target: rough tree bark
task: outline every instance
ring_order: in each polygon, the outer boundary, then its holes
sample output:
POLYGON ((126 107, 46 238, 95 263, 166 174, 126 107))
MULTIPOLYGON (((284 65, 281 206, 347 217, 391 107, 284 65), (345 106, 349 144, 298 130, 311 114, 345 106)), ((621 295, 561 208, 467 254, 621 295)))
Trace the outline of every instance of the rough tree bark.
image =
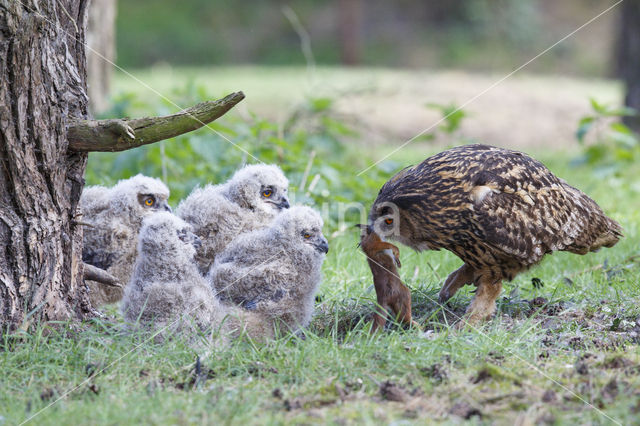
POLYGON ((82 272, 80 268, 82 229, 74 224, 76 208, 83 185, 83 175, 87 158, 86 153, 72 152, 67 149, 66 117, 86 117, 87 109, 85 55, 83 30, 88 0, 20 0, 1 0, 0 8, 0 151, 0 278, 1 322, 14 324, 25 319, 26 314, 51 319, 82 317, 91 311, 86 292, 80 291, 82 272))
MULTIPOLYGON (((620 27, 617 49, 617 62, 618 74, 625 82, 626 88, 625 105, 640 111, 640 0, 626 0, 620 6, 620 27)), ((640 132, 640 117, 636 116, 624 117, 623 121, 631 128, 637 132, 640 132)))
MULTIPOLYGON (((0 0, 0 330, 33 321, 84 318, 93 314, 83 280, 82 249, 82 224, 76 221, 78 201, 84 185, 83 176, 90 147, 72 147, 78 140, 68 138, 68 125, 74 131, 84 126, 96 129, 101 125, 87 120, 85 36, 88 0, 0 0)), ((239 93, 209 105, 216 113, 198 117, 192 126, 185 126, 184 120, 177 120, 183 133, 219 117, 244 97, 239 93)), ((166 119, 151 119, 138 131, 157 135, 180 134, 167 129, 166 119)), ((110 135, 114 149, 121 138, 112 136, 113 129, 107 126, 102 132, 95 130, 95 136, 102 149, 110 150, 104 134, 110 135)), ((129 148, 137 145, 140 137, 132 132, 129 148)))

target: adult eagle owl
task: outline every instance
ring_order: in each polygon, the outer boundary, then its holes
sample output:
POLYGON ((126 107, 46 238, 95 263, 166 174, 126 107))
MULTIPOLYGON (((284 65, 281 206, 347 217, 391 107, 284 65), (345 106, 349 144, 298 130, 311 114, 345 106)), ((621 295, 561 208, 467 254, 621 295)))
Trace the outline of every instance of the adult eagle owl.
POLYGON ((543 164, 523 153, 485 145, 476 144, 452 148, 428 158, 418 165, 406 168, 395 175, 382 187, 370 211, 369 222, 380 236, 396 240, 418 251, 446 249, 457 255, 465 264, 448 276, 439 295, 440 303, 446 302, 460 288, 467 284, 475 284, 478 288, 461 324, 478 322, 492 315, 504 280, 512 280, 514 276, 539 262, 545 254, 555 251, 567 251, 580 254, 615 245, 623 234, 619 224, 606 216, 601 209, 591 198, 552 174, 543 164))

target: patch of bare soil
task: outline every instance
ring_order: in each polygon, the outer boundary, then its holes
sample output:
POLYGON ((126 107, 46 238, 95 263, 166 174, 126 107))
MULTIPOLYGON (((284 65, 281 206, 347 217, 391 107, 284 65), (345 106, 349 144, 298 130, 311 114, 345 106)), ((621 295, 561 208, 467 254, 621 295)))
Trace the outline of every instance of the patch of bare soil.
MULTIPOLYGON (((423 132, 428 132, 437 125, 442 116, 441 112, 425 107, 430 103, 461 106, 467 115, 463 121, 457 136, 488 144, 521 149, 571 147, 577 146, 574 136, 579 118, 590 113, 589 96, 605 102, 620 103, 622 98, 621 88, 613 82, 572 79, 554 76, 515 75, 494 86, 504 75, 490 75, 456 71, 438 72, 385 71, 374 74, 371 90, 350 92, 346 91, 338 103, 339 111, 352 116, 353 121, 367 143, 399 145, 423 132)), ((446 138, 436 138, 436 143, 452 143, 446 138)), ((367 81, 365 74, 362 80, 367 81)))

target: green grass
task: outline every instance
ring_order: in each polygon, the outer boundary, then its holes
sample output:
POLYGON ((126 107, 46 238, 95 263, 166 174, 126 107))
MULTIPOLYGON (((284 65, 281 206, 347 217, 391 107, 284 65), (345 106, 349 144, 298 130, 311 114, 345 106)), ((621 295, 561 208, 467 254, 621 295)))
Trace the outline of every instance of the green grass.
MULTIPOLYGON (((367 333, 375 295, 366 262, 356 247, 356 231, 333 231, 315 318, 304 339, 292 336, 262 345, 240 340, 227 348, 213 348, 209 354, 197 353, 180 339, 160 344, 145 342, 142 336, 124 333, 116 308, 107 309, 107 317, 82 324, 61 324, 3 336, 0 347, 0 424, 17 424, 35 415, 32 421, 38 424, 96 424, 173 423, 178 424, 389 423, 460 423, 467 415, 474 424, 511 424, 517 419, 545 423, 612 423, 608 416, 623 424, 638 423, 640 404, 640 315, 639 300, 640 264, 638 259, 640 230, 638 166, 630 166, 617 177, 604 180, 596 178, 588 168, 568 168, 571 155, 540 153, 540 157, 551 169, 595 198, 624 227, 626 236, 617 246, 584 257, 562 253, 547 257, 542 264, 505 285, 496 319, 476 331, 456 333, 446 325, 464 310, 472 295, 467 288, 453 298, 448 314, 434 302, 443 278, 461 263, 448 252, 417 253, 401 248, 403 280, 413 289, 415 315, 428 332, 392 327, 374 338, 367 333), (542 279, 543 288, 533 288, 532 277, 542 279), (202 357, 199 375, 195 370, 197 356, 202 357)), ((397 160, 405 164, 427 154, 414 149, 403 152, 397 160)), ((375 187, 363 197, 374 198, 375 187)))
MULTIPOLYGON (((414 315, 426 331, 391 326, 380 335, 370 336, 369 326, 375 298, 370 271, 357 247, 358 233, 350 226, 358 217, 348 215, 349 223, 338 223, 334 206, 324 230, 330 242, 314 320, 303 338, 290 336, 262 345, 240 340, 227 347, 197 352, 179 338, 161 344, 146 342, 144 336, 125 332, 116 306, 107 307, 104 317, 89 322, 44 325, 0 337, 0 425, 19 423, 29 419, 38 424, 253 424, 314 423, 409 424, 470 422, 477 424, 549 423, 566 424, 610 424, 612 418, 623 424, 638 423, 640 416, 640 208, 640 164, 623 164, 615 174, 604 178, 587 166, 569 167, 579 152, 558 148, 527 150, 553 171, 594 198, 625 229, 625 238, 615 247, 584 256, 556 253, 503 287, 496 318, 477 331, 455 332, 448 327, 464 310, 472 296, 470 287, 458 292, 445 310, 435 302, 443 279, 461 263, 449 252, 416 253, 401 247, 401 277, 412 289, 414 315), (534 288, 532 278, 541 279, 543 287, 534 288)), ((334 201, 359 202, 369 207, 382 183, 395 171, 438 151, 417 141, 360 177, 357 173, 395 148, 391 145, 372 145, 359 124, 367 112, 354 119, 358 104, 345 116, 344 109, 323 105, 355 91, 382 106, 400 83, 418 87, 431 78, 428 74, 395 71, 318 69, 314 77, 297 68, 237 68, 207 70, 145 70, 139 77, 183 106, 243 88, 248 99, 213 127, 265 161, 281 163, 299 200, 317 206, 334 201), (311 151, 318 153, 308 176, 321 176, 316 187, 308 196, 297 191, 311 151), (177 79, 194 78, 185 89, 171 90, 177 79), (345 121, 362 134, 356 135, 342 127, 345 121), (283 131, 283 123, 293 121, 290 131, 283 131)), ((86 179, 89 184, 109 184, 139 171, 161 177, 164 165, 174 204, 198 182, 225 180, 246 157, 207 129, 168 142, 119 154, 91 154, 86 179)), ((119 76, 116 82, 122 92, 112 114, 126 116, 165 114, 176 109, 119 76)), ((552 81, 527 78, 513 82, 527 87, 515 95, 522 106, 521 93, 552 93, 554 100, 561 99, 554 90, 568 90, 586 101, 585 87, 612 98, 615 92, 610 83, 552 81)), ((404 110, 390 107, 384 123, 398 121, 397 128, 414 135, 432 121, 421 121, 416 129, 405 129, 404 110)), ((488 126, 494 106, 490 102, 470 116, 488 126)), ((504 143, 515 131, 500 123, 492 123, 504 143)), ((432 100, 427 95, 411 96, 411 105, 422 114, 421 103, 432 100)), ((539 110, 521 113, 538 129, 539 110)), ((395 142, 408 139, 404 133, 393 133, 395 142)), ((480 90, 492 82, 483 80, 476 83, 480 90)), ((523 123, 517 123, 518 132, 528 132, 523 123)), ((467 75, 454 79, 454 83, 467 81, 467 75)), ((540 139, 533 129, 531 139, 540 139)))

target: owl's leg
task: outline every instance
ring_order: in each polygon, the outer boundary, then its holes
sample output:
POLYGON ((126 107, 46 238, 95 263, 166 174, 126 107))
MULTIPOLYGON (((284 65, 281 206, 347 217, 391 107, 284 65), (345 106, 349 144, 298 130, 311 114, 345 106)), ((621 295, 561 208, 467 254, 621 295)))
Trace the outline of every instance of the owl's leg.
POLYGON ((502 278, 497 279, 489 275, 485 275, 478 278, 478 287, 475 296, 468 307, 464 316, 455 326, 458 329, 462 329, 468 325, 475 325, 490 317, 495 313, 496 307, 496 300, 500 294, 502 287, 502 278))
POLYGON ((449 275, 439 293, 439 302, 444 303, 450 299, 460 288, 467 284, 473 283, 475 271, 472 267, 465 263, 464 265, 449 275))

